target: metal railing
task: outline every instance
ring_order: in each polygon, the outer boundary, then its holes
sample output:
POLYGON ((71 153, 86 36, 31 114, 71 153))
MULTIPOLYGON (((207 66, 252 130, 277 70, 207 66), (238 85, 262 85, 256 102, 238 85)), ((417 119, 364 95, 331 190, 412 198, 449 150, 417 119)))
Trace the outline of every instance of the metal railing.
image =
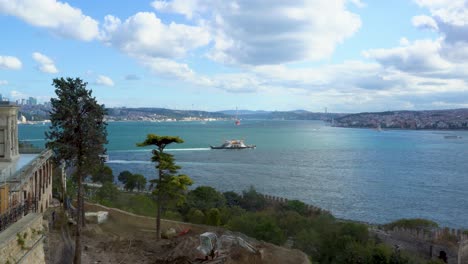
POLYGON ((0 232, 6 229, 11 225, 19 220, 24 216, 31 212, 37 212, 38 210, 38 199, 30 199, 32 200, 27 200, 10 208, 4 213, 0 215, 0 232))

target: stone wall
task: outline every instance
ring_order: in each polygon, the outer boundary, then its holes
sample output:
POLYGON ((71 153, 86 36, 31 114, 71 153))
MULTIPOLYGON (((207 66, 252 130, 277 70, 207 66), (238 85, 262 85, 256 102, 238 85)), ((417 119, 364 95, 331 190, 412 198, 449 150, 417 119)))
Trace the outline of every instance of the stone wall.
POLYGON ((43 245, 44 235, 44 231, 42 218, 42 214, 32 213, 24 217, 4 231, 0 233, 0 264, 14 263, 29 264, 45 264, 45 258, 43 245))
POLYGON ((468 239, 467 239, 460 243, 459 252, 459 264, 468 264, 468 239))

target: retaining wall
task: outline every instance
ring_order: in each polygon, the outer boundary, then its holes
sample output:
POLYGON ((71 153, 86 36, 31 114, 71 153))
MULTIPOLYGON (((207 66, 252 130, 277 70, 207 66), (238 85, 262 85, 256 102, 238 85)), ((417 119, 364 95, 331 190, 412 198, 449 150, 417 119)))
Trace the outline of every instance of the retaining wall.
POLYGON ((5 264, 9 263, 12 264, 16 263, 27 264, 45 264, 45 257, 43 244, 44 236, 44 230, 42 218, 42 214, 36 213, 30 213, 4 231, 0 233, 0 263, 5 264))

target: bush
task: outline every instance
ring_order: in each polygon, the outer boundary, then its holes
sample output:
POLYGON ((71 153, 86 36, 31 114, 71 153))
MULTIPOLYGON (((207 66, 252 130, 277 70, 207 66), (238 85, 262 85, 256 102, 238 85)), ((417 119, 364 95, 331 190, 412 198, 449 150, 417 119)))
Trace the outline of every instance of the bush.
POLYGON ((103 204, 110 204, 112 203, 110 202, 115 200, 119 194, 119 190, 117 188, 113 183, 109 182, 105 182, 97 191, 95 195, 95 199, 100 203, 103 204))
POLYGON ((235 217, 228 222, 228 227, 232 230, 241 232, 249 236, 251 236, 257 239, 262 240, 273 243, 278 245, 282 245, 286 241, 286 237, 282 230, 278 226, 275 222, 273 218, 267 215, 260 213, 251 213, 247 212, 246 214, 235 217))
POLYGON ((241 201, 241 196, 235 192, 231 191, 227 191, 229 192, 224 192, 223 195, 225 198, 227 206, 231 207, 235 206, 239 206, 241 201))
POLYGON ((295 211, 300 214, 302 215, 306 215, 309 213, 308 206, 304 203, 298 200, 289 200, 286 205, 286 209, 289 210, 295 211))
POLYGON ((241 203, 241 207, 247 210, 252 211, 259 211, 266 208, 267 203, 265 198, 259 193, 257 192, 253 186, 251 186, 248 191, 243 191, 242 196, 241 203))
POLYGON ((203 224, 205 220, 205 216, 203 212, 202 211, 198 209, 193 208, 188 212, 187 217, 187 221, 191 223, 199 224, 203 224))
POLYGON ((201 210, 206 211, 212 208, 220 208, 226 206, 226 201, 224 197, 221 193, 217 191, 213 188, 208 186, 200 186, 193 190, 188 193, 187 198, 187 205, 191 208, 196 208, 201 210))
POLYGON ((220 209, 221 226, 222 225, 226 225, 229 221, 231 219, 236 216, 238 216, 242 215, 246 213, 246 210, 238 206, 235 206, 231 207, 225 207, 220 209))
POLYGON ((220 210, 216 208, 211 208, 207 213, 205 223, 209 225, 218 226, 222 225, 221 224, 221 221, 220 210))
POLYGON ((167 211, 163 214, 162 218, 176 221, 182 221, 183 219, 180 213, 179 212, 171 211, 167 211))

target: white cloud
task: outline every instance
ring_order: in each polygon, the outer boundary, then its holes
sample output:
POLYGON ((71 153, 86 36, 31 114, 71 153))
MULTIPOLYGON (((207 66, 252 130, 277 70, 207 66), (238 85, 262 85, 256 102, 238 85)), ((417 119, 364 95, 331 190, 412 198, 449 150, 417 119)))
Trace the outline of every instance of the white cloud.
POLYGON ((32 55, 33 59, 38 63, 37 67, 41 72, 45 73, 49 73, 53 74, 58 73, 58 70, 55 65, 52 59, 51 59, 45 55, 38 52, 34 52, 32 55))
POLYGON ((0 86, 7 85, 8 85, 8 81, 4 80, 0 80, 0 86))
POLYGON ((45 28, 49 29, 56 34, 64 37, 88 41, 97 37, 99 33, 98 22, 92 18, 83 14, 81 10, 71 6, 67 3, 61 2, 54 0, 0 0, 0 13, 15 16, 34 26, 45 28))
POLYGON ((412 18, 412 22, 413 26, 420 28, 427 29, 436 30, 437 32, 438 28, 437 23, 432 17, 424 15, 418 15, 420 16, 415 16, 412 18))
POLYGON ((445 71, 451 70, 452 64, 440 55, 439 52, 441 49, 441 40, 434 41, 430 40, 417 40, 412 43, 403 43, 407 45, 388 49, 374 49, 363 52, 365 57, 374 59, 386 67, 391 67, 406 72, 412 72, 427 73, 445 71))
POLYGON ((354 34, 362 26, 359 16, 347 10, 347 0, 335 0, 291 1, 287 0, 269 1, 258 1, 242 0, 234 2, 218 1, 173 0, 171 1, 156 1, 152 4, 158 11, 179 13, 184 15, 189 19, 197 17, 199 23, 210 29, 214 38, 214 46, 211 51, 210 56, 213 60, 224 63, 257 65, 276 64, 306 60, 318 60, 329 57, 333 52, 336 46, 354 34))
POLYGON ((109 15, 105 17, 104 29, 101 36, 102 41, 109 45, 113 46, 131 56, 158 58, 179 58, 183 57, 190 51, 208 44, 210 40, 210 34, 202 27, 179 24, 172 22, 169 24, 164 24, 154 13, 146 12, 140 12, 126 19, 123 23, 119 18, 109 15))
POLYGON ((171 1, 173 2, 156 0, 151 3, 152 7, 156 9, 157 10, 161 10, 167 12, 182 14, 186 16, 187 18, 192 19, 195 12, 197 9, 202 7, 202 1, 195 0, 173 1, 171 1))
POLYGON ((99 75, 96 80, 95 82, 97 85, 110 86, 114 86, 114 83, 112 79, 108 77, 103 75, 99 75))
POLYGON ((428 8, 432 15, 438 20, 444 23, 460 26, 468 25, 468 10, 466 0, 414 0, 419 6, 428 8))
POLYGON ((22 65, 22 63, 18 58, 11 56, 1 56, 0 54, 0 69, 9 69, 16 70, 21 69, 22 65))

